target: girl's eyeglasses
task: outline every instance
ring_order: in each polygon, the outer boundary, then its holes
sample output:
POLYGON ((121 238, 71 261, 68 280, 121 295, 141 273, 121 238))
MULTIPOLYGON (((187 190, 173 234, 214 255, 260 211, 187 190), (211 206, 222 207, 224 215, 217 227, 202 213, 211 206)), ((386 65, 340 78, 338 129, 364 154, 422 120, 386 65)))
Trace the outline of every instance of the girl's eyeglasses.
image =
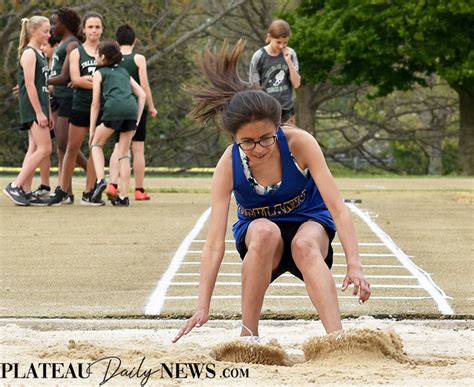
POLYGON ((257 141, 253 141, 247 140, 249 141, 243 141, 237 144, 242 150, 246 151, 250 151, 254 149, 258 143, 261 147, 268 147, 272 146, 275 142, 277 137, 275 134, 274 136, 261 139, 257 141))

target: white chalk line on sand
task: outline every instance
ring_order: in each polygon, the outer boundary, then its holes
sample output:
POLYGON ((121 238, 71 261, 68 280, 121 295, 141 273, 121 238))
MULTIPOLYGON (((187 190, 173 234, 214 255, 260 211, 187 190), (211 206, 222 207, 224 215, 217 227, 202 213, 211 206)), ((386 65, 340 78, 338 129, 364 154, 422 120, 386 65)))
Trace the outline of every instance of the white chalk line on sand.
POLYGON ((454 312, 446 300, 447 296, 445 292, 434 282, 429 274, 413 263, 410 259, 395 243, 370 217, 367 212, 362 210, 352 203, 347 203, 348 208, 354 213, 360 217, 398 259, 410 273, 415 276, 420 284, 430 295, 436 303, 440 312, 445 315, 453 315, 454 312))
MULTIPOLYGON (((429 296, 371 296, 369 300, 422 300, 433 299, 429 296)), ((309 300, 309 297, 306 295, 265 295, 265 299, 304 299, 309 300)), ((166 300, 197 300, 199 296, 168 296, 166 300)), ((233 299, 240 300, 242 296, 238 295, 213 295, 212 298, 215 299, 233 299)), ((353 300, 357 302, 357 298, 353 296, 338 296, 339 299, 349 299, 353 300)))
MULTIPOLYGON (((363 267, 366 268, 394 268, 392 269, 406 268, 402 265, 391 265, 387 264, 387 265, 383 264, 379 265, 373 264, 364 264, 363 267)), ((241 262, 222 262, 221 265, 238 266, 240 267, 242 265, 241 262)), ((200 265, 200 261, 185 261, 187 262, 182 262, 182 265, 200 265)), ((333 264, 332 267, 342 267, 346 268, 348 266, 345 264, 333 264)))
POLYGON ((174 255, 168 268, 158 283, 155 289, 149 298, 145 310, 145 315, 159 315, 165 302, 167 290, 174 276, 178 270, 193 241, 199 233, 206 222, 211 212, 210 206, 199 218, 193 228, 181 243, 174 255))
MULTIPOLYGON (((409 275, 365 275, 365 278, 370 279, 416 279, 416 277, 409 275)), ((201 275, 198 271, 194 273, 176 273, 174 277, 197 277, 201 275)), ((218 273, 219 276, 236 277, 242 277, 240 272, 235 273, 218 273)), ((291 274, 285 273, 278 278, 286 277, 291 278, 296 278, 291 274)), ((332 276, 335 278, 345 278, 345 275, 339 274, 333 274, 332 276)))
MULTIPOLYGON (((358 245, 361 246, 385 246, 385 244, 381 242, 359 242, 358 245)), ((194 243, 205 243, 205 240, 199 240, 197 239, 192 242, 194 243)), ((331 244, 334 246, 341 246, 341 243, 339 242, 332 242, 331 244)), ((231 239, 232 240, 225 240, 226 243, 231 243, 235 244, 235 240, 231 239)))
MULTIPOLYGON (((385 284, 370 284, 371 288, 392 288, 397 289, 401 288, 414 289, 423 289, 422 285, 400 284, 395 284, 391 285, 385 284)), ((274 282, 270 285, 273 287, 305 287, 305 284, 301 282, 291 282, 287 283, 279 282, 274 282)), ((185 286, 198 287, 200 283, 196 281, 190 282, 186 282, 171 282, 169 286, 185 286)), ((243 284, 239 281, 235 282, 226 282, 216 281, 215 286, 240 286, 243 284)))
MULTIPOLYGON (((397 256, 395 254, 381 253, 360 253, 359 256, 364 257, 393 257, 397 256)), ((225 250, 225 254, 229 254, 230 255, 232 254, 237 255, 239 254, 237 250, 225 250)), ((191 254, 201 254, 203 250, 189 250, 188 253, 191 254)), ((333 253, 333 256, 345 256, 345 254, 343 253, 333 253)))

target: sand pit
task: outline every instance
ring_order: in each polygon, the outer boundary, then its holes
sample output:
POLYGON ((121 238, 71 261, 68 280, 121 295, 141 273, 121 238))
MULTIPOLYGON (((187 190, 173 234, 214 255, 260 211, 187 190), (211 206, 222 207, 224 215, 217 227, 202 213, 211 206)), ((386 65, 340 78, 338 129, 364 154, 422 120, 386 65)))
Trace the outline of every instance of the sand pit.
POLYGON ((18 363, 18 374, 26 374, 30 365, 61 363, 64 370, 70 366, 76 373, 76 379, 70 378, 52 381, 50 373, 46 378, 30 379, 15 379, 12 370, 2 382, 27 385, 122 385, 127 386, 152 385, 260 385, 264 386, 325 385, 428 385, 432 386, 451 385, 472 385, 474 381, 473 325, 471 321, 428 320, 424 321, 405 320, 399 321, 362 318, 344 321, 345 334, 333 350, 329 350, 332 338, 325 337, 320 321, 263 321, 259 332, 269 340, 276 339, 284 352, 288 354, 286 365, 266 365, 216 360, 215 348, 231 341, 239 335, 239 324, 234 321, 210 321, 202 327, 193 331, 175 344, 170 343, 183 321, 169 320, 90 320, 40 319, 0 320, 0 363, 18 363), (80 370, 84 374, 90 364, 86 380, 77 378, 80 370), (304 358, 308 348, 312 349, 311 361, 304 358))
POLYGON ((443 366, 456 363, 441 359, 419 359, 408 356, 403 347, 403 343, 401 338, 392 328, 384 330, 380 329, 375 330, 366 328, 363 329, 351 329, 323 336, 313 337, 305 341, 302 348, 307 361, 316 361, 324 359, 344 359, 347 361, 359 360, 363 358, 366 360, 391 359, 403 364, 443 366))
POLYGON ((277 340, 273 339, 268 343, 255 343, 243 342, 239 340, 235 340, 215 346, 210 352, 210 356, 214 359, 218 361, 238 363, 246 363, 266 365, 284 365, 288 364, 288 356, 277 340))

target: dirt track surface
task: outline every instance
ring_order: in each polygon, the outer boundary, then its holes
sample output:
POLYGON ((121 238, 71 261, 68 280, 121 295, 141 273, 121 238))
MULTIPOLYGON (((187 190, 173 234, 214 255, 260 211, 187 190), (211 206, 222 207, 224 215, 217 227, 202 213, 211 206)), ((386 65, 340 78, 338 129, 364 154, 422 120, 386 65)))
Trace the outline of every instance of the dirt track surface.
MULTIPOLYGON (((149 185, 154 192, 149 202, 133 202, 129 208, 114 208, 110 204, 97 208, 76 205, 48 208, 22 208, 13 205, 3 194, 0 198, 1 224, 1 252, 0 287, 2 294, 0 305, 0 315, 7 317, 72 317, 141 316, 149 296, 166 269, 175 251, 203 212, 209 207, 210 178, 149 178, 149 185)), ((473 282, 472 252, 474 229, 473 181, 469 179, 411 179, 339 179, 338 184, 345 198, 362 198, 360 207, 369 211, 377 223, 419 267, 431 274, 433 280, 452 298, 448 301, 457 315, 473 315, 474 290, 468 284, 473 282)), ((386 303, 374 301, 360 308, 354 300, 341 300, 341 312, 347 315, 420 314, 437 315, 436 305, 432 301, 386 303)), ((264 311, 270 315, 274 312, 292 316, 311 316, 314 311, 309 301, 301 301, 301 309, 293 309, 275 300, 264 304, 264 311)), ((193 312, 194 300, 166 304, 165 311, 171 315, 185 315, 193 312)), ((217 303, 215 314, 238 315, 240 310, 238 301, 217 303)), ((354 217, 360 240, 377 240, 358 219, 354 217)), ((81 178, 76 183, 76 202, 80 196, 81 178)), ((334 268, 334 274, 344 275, 344 268, 334 268)), ((170 289, 170 294, 183 294, 184 290, 170 289)), ((230 226, 234 219, 235 208, 231 208, 230 226)), ((380 274, 376 270, 366 269, 366 274, 380 274)), ((396 290, 385 290, 389 296, 398 294, 396 290)), ((226 287, 225 292, 235 292, 239 289, 226 287)), ((336 257, 337 262, 344 263, 344 257, 336 257)), ((9 179, 3 177, 0 182, 5 185, 9 179)), ((199 238, 205 238, 205 227, 199 238)), ((232 238, 229 230, 227 238, 232 238)))

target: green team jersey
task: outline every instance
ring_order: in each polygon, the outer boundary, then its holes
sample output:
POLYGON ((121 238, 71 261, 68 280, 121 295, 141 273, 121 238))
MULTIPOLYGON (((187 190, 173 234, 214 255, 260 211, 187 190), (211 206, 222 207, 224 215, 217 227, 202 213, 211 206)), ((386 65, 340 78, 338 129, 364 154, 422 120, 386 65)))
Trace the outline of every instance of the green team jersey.
MULTIPOLYGON (((52 77, 60 75, 62 70, 67 53, 67 47, 71 42, 78 41, 74 36, 68 40, 61 43, 54 51, 50 73, 50 77, 52 77)), ((70 80, 69 79, 63 83, 58 85, 54 85, 53 96, 61 98, 64 97, 73 97, 73 89, 67 86, 70 80)))
POLYGON ((131 77, 139 84, 140 84, 139 74, 138 71, 138 67, 135 62, 135 53, 130 53, 132 54, 123 55, 123 57, 122 61, 119 65, 119 67, 121 67, 127 70, 131 77))
POLYGON ((113 67, 101 67, 96 71, 99 71, 102 77, 102 81, 101 85, 102 91, 102 96, 104 100, 104 107, 102 117, 102 121, 129 120, 136 120, 138 108, 137 102, 132 93, 130 82, 130 74, 122 67, 115 66, 113 67))
MULTIPOLYGON (((92 89, 74 88, 73 95, 73 102, 72 109, 76 111, 89 112, 91 107, 92 99, 92 89)), ((95 57, 88 55, 83 46, 81 45, 77 48, 79 52, 79 58, 80 76, 93 75, 97 65, 95 57)))
MULTIPOLYGON (((48 79, 49 68, 46 58, 35 49, 32 47, 28 46, 23 50, 32 49, 35 53, 36 59, 34 81, 35 86, 43 113, 49 118, 49 102, 48 79)), ((25 84, 24 71, 20 63, 18 74, 19 94, 19 101, 20 123, 28 123, 36 120, 36 114, 28 96, 25 84)))

